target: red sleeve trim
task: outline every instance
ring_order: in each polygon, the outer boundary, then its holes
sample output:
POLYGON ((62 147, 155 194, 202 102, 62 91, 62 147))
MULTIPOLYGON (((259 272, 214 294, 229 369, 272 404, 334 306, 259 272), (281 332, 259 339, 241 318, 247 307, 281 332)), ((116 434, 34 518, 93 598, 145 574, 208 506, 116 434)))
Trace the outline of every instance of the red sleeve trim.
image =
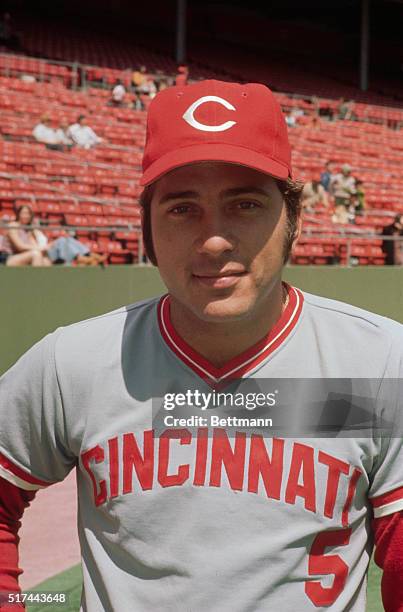
MULTIPOLYGON (((37 491, 26 491, 1 478, 0 479, 0 592, 20 592, 18 578, 22 571, 19 567, 18 550, 18 545, 19 541, 18 532, 21 524, 20 520, 25 509, 34 498, 37 491)), ((10 606, 5 606, 0 605, 1 612, 4 610, 24 609, 24 607, 10 606)))
POLYGON ((18 478, 18 479, 31 485, 35 485, 39 488, 40 487, 48 487, 51 483, 36 478, 15 465, 6 457, 0 453, 0 466, 9 473, 13 475, 18 478))
POLYGON ((403 499, 403 486, 389 492, 374 498, 370 499, 373 507, 376 508, 393 502, 398 500, 403 499))
POLYGON ((383 571, 381 586, 383 604, 385 612, 403 612, 403 581, 400 579, 403 574, 403 512, 397 512, 390 515, 373 520, 372 525, 374 533, 375 543, 375 553, 374 558, 376 563, 383 571))

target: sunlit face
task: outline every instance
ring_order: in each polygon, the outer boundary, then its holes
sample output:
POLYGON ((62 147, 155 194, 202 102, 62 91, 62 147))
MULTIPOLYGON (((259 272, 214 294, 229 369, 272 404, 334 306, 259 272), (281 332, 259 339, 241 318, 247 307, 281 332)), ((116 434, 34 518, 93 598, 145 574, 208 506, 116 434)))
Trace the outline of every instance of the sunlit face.
POLYGON ((172 297, 198 317, 206 321, 217 322, 253 317, 264 310, 271 292, 280 283, 287 229, 287 216, 284 202, 274 178, 244 166, 214 162, 203 162, 182 167, 168 173, 157 181, 151 203, 151 221, 153 244, 160 273, 172 297))
POLYGON ((31 223, 32 217, 32 213, 30 209, 25 206, 20 210, 18 220, 22 225, 28 225, 31 223))

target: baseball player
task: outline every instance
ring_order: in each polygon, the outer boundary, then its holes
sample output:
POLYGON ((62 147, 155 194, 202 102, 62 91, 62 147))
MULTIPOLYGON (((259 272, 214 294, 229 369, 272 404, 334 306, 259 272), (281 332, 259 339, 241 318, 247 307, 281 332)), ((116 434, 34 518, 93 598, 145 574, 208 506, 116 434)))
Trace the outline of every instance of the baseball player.
MULTIPOLYGON (((308 294, 281 281, 283 268, 299 229, 301 188, 292 180, 291 155, 283 113, 270 90, 260 84, 240 84, 206 80, 183 88, 174 86, 159 93, 150 105, 143 165, 142 194, 143 231, 148 257, 158 267, 169 293, 54 331, 28 351, 0 380, 0 471, 2 479, 0 511, 0 591, 18 590, 17 533, 20 517, 37 490, 64 479, 75 466, 77 473, 83 577, 82 611, 247 612, 326 610, 364 612, 366 601, 366 572, 375 540, 377 564, 383 568, 382 595, 386 612, 403 611, 403 449, 399 435, 337 436, 269 435, 267 431, 208 424, 194 427, 172 419, 163 428, 154 426, 156 400, 169 396, 182 406, 188 389, 204 398, 240 382, 343 379, 374 380, 381 398, 388 381, 402 378, 403 329, 400 324, 346 304, 308 294)), ((401 411, 400 395, 392 399, 401 411)))

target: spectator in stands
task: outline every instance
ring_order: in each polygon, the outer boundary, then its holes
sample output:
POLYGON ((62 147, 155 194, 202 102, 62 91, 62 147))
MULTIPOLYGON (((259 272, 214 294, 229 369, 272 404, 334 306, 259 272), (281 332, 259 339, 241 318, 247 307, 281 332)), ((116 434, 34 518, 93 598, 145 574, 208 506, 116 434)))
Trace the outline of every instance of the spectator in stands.
POLYGON ((312 95, 307 101, 312 105, 312 109, 315 115, 316 114, 318 117, 320 113, 320 99, 316 96, 312 95))
POLYGON ((318 206, 324 206, 327 208, 329 205, 328 195, 324 188, 320 182, 319 177, 315 177, 315 178, 305 184, 303 188, 302 195, 301 203, 303 208, 306 212, 314 212, 318 206))
POLYGON ((68 132, 68 122, 65 120, 60 121, 58 129, 56 131, 56 140, 57 144, 62 145, 64 149, 71 149, 74 145, 73 140, 69 137, 68 132))
POLYGON ((356 189, 355 193, 351 197, 351 208, 350 212, 354 214, 362 215, 364 210, 366 209, 365 192, 363 186, 363 181, 359 179, 355 179, 355 185, 356 189))
POLYGON ((297 107, 295 107, 292 112, 297 119, 298 121, 298 118, 304 116, 305 114, 304 110, 297 107))
POLYGON ((144 94, 149 96, 150 99, 153 99, 157 93, 157 88, 156 84, 152 78, 153 77, 149 77, 146 81, 141 87, 140 89, 140 93, 144 94))
POLYGON ((55 150, 63 150, 63 147, 58 143, 56 131, 52 126, 50 116, 44 113, 40 119, 39 123, 33 129, 32 133, 37 142, 43 143, 48 149, 55 150))
POLYGON ((304 111, 296 107, 291 110, 286 117, 286 122, 289 127, 294 127, 298 124, 299 120, 303 115, 304 117, 304 111))
POLYGON ((321 184, 327 193, 330 189, 330 185, 333 174, 333 166, 331 161, 327 161, 325 164, 325 170, 321 173, 320 178, 320 184, 321 184))
POLYGON ((315 114, 314 114, 310 116, 309 122, 308 124, 310 128, 317 129, 321 129, 321 119, 315 114))
POLYGON ((189 70, 187 66, 178 66, 178 72, 176 76, 175 85, 178 86, 183 87, 187 85, 189 70))
MULTIPOLYGON (((385 261, 385 265, 403 265, 403 238, 400 240, 383 240, 382 245, 382 249, 386 256, 385 261)), ((386 237, 403 237, 403 214, 400 213, 395 216, 393 223, 383 228, 382 235, 386 237)))
POLYGON ((295 127, 297 123, 297 119, 295 115, 293 110, 292 110, 288 112, 285 118, 288 127, 295 127))
POLYGON ((126 89, 120 79, 117 79, 114 87, 112 91, 112 95, 111 99, 108 103, 114 106, 121 106, 124 104, 124 100, 126 95, 126 89))
POLYGON ((333 176, 330 183, 330 193, 335 197, 335 211, 332 218, 334 222, 346 224, 350 219, 350 207, 352 203, 352 196, 356 194, 356 186, 354 177, 351 174, 351 168, 347 163, 342 165, 341 172, 333 176))
POLYGON ((139 93, 137 92, 136 91, 134 99, 132 103, 132 108, 135 110, 139 111, 143 111, 145 110, 145 106, 139 93))
POLYGON ((351 203, 351 196, 356 193, 356 188, 355 179, 351 174, 351 168, 349 164, 343 164, 341 168, 341 172, 333 176, 330 183, 330 192, 335 198, 335 202, 336 206, 345 206, 347 209, 351 203))
POLYGON ((339 102, 337 118, 340 120, 353 120, 354 118, 353 112, 354 106, 354 102, 353 100, 347 101, 343 98, 341 98, 339 102))
POLYGON ((323 101, 319 102, 318 114, 320 117, 324 117, 325 119, 329 121, 333 121, 335 119, 333 107, 330 104, 323 100, 323 101))
POLYGON ((146 83, 147 77, 146 72, 146 68, 145 66, 141 66, 140 68, 132 73, 132 86, 135 93, 143 93, 142 90, 142 86, 146 83))
POLYGON ((86 118, 84 115, 80 115, 78 118, 76 123, 69 126, 68 131, 68 135, 73 141, 77 146, 87 149, 91 148, 94 146, 103 142, 103 139, 97 136, 93 129, 86 124, 86 118))
POLYGON ((46 253, 46 246, 40 246, 36 239, 33 228, 27 229, 21 226, 32 225, 34 220, 33 212, 30 206, 26 205, 22 205, 16 209, 16 219, 8 225, 8 229, 6 232, 3 247, 8 255, 5 265, 14 267, 19 266, 50 266, 51 262, 46 253))

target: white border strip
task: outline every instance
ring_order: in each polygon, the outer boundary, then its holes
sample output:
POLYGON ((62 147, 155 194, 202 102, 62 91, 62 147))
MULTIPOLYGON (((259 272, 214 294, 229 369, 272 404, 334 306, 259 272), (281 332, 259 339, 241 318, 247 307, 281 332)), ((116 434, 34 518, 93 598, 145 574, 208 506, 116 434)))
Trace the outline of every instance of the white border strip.
POLYGON ((403 498, 390 503, 373 509, 375 518, 378 518, 403 510, 403 498))
POLYGON ((11 472, 7 470, 2 466, 0 464, 0 476, 12 484, 16 486, 25 490, 32 491, 41 489, 47 487, 47 485, 40 485, 29 483, 23 480, 11 472))

